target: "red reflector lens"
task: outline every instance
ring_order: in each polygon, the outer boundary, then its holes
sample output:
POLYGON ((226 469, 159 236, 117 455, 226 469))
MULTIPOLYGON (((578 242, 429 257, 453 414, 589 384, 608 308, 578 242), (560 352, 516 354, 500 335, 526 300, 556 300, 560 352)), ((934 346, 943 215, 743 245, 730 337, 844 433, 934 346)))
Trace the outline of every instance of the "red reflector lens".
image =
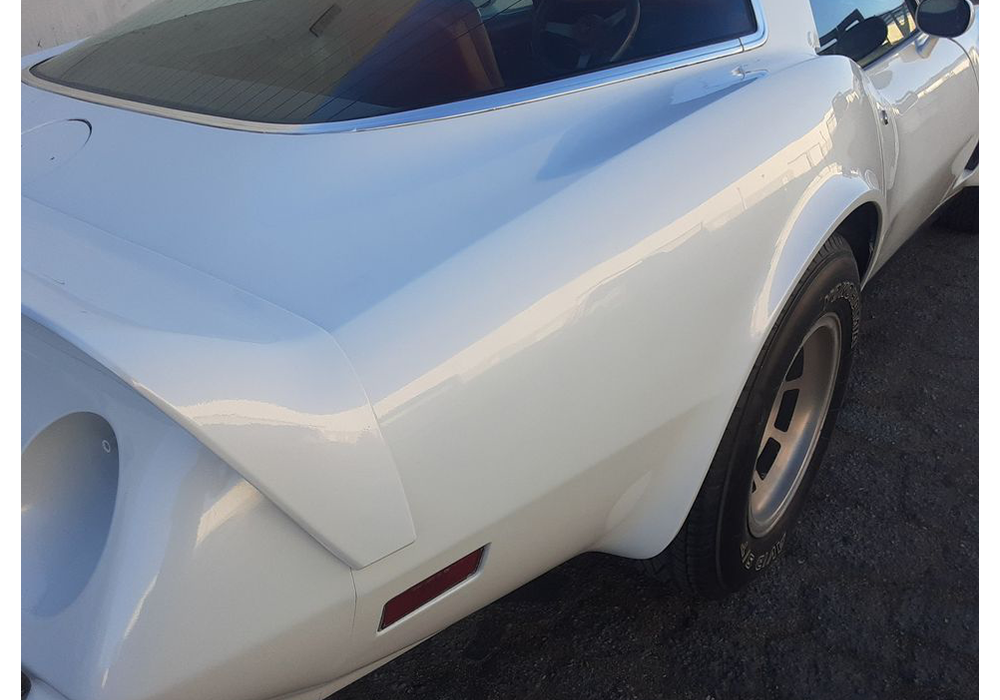
POLYGON ((385 604, 378 630, 386 628, 470 577, 478 570, 486 547, 482 547, 437 572, 391 599, 385 604))

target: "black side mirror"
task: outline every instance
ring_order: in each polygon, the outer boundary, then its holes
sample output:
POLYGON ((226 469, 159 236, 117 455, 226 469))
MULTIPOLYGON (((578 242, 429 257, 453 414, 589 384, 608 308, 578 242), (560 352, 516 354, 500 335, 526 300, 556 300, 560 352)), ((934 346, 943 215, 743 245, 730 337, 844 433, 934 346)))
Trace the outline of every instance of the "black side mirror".
POLYGON ((915 18, 918 28, 925 33, 932 36, 948 38, 956 37, 966 32, 971 26, 974 16, 974 10, 970 0, 924 0, 919 3, 915 18))
POLYGON ((831 52, 848 57, 856 61, 861 62, 877 50, 886 40, 888 35, 887 24, 878 16, 865 19, 853 25, 842 32, 837 43, 833 45, 831 52))

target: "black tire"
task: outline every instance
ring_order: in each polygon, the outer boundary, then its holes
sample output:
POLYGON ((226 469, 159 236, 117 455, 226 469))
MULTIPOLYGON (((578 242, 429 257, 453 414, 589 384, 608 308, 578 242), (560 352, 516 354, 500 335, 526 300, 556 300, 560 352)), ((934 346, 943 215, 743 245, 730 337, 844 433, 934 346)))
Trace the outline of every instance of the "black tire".
POLYGON ((978 233, 979 225, 979 186, 966 188, 952 199, 952 201, 945 205, 938 223, 945 227, 957 231, 969 233, 978 233))
POLYGON ((661 554, 642 562, 643 568, 657 579, 674 583, 685 593, 708 598, 718 598, 738 590, 769 567, 784 548, 787 534, 797 517, 827 446, 845 391, 860 320, 860 287, 858 270, 849 244, 842 236, 834 234, 811 263, 767 339, 745 385, 702 486, 683 527, 671 544, 661 554), (829 366, 839 365, 835 381, 830 374, 829 406, 809 458, 798 461, 807 466, 790 492, 777 520, 759 537, 750 532, 750 498, 761 444, 778 391, 791 372, 805 338, 821 319, 840 322, 839 342, 830 343, 829 366))

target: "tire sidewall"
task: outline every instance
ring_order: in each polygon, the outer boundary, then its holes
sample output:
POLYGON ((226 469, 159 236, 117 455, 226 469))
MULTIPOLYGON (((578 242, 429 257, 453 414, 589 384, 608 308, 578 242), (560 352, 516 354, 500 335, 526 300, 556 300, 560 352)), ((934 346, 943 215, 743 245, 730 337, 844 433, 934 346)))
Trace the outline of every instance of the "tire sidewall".
POLYGON ((860 321, 860 286, 856 265, 850 250, 839 249, 812 266, 770 335, 757 371, 748 388, 749 399, 743 409, 731 449, 727 450, 729 466, 719 519, 718 573, 723 587, 731 591, 738 589, 769 568, 785 549, 788 534, 800 511, 828 444, 845 391, 860 321), (829 410, 805 473, 787 508, 770 532, 760 538, 749 531, 748 515, 751 484, 760 444, 769 412, 782 380, 807 334, 821 317, 831 312, 838 316, 841 326, 840 363, 829 410))

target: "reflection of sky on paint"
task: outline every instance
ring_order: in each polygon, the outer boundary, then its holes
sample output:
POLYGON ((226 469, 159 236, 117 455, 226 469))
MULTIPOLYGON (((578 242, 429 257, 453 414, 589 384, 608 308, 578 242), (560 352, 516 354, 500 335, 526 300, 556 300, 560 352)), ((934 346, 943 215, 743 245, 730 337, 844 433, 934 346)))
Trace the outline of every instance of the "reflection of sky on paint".
MULTIPOLYGON (((453 381, 467 383, 530 346, 574 323, 594 308, 588 301, 599 291, 655 255, 670 252, 699 233, 723 229, 739 216, 794 181, 813 171, 819 183, 840 171, 827 160, 833 148, 832 134, 838 122, 832 109, 816 126, 781 149, 771 157, 739 178, 732 187, 726 188, 676 218, 671 224, 638 241, 628 248, 603 260, 549 293, 485 335, 398 389, 375 401, 375 414, 386 419, 436 392, 453 381)), ((775 306, 766 302, 768 296, 775 293, 774 284, 779 272, 776 259, 772 264, 753 321, 755 332, 762 333, 768 322, 766 311, 775 306)), ((853 91, 843 96, 847 104, 853 104, 861 98, 853 91)), ((775 249, 781 250, 792 230, 788 227, 775 249)), ((623 287, 619 285, 611 294, 621 294, 623 287)), ((615 303, 613 295, 602 303, 615 303)))
POLYGON ((196 546, 200 545, 209 535, 235 516, 248 511, 264 498, 260 492, 248 482, 240 481, 227 491, 202 513, 199 523, 196 538, 196 546))
POLYGON ((266 427, 290 428, 312 431, 321 440, 339 443, 354 444, 372 429, 370 415, 367 404, 331 414, 309 413, 271 402, 247 399, 215 399, 179 407, 181 413, 200 426, 223 427, 248 427, 256 430, 266 427))

